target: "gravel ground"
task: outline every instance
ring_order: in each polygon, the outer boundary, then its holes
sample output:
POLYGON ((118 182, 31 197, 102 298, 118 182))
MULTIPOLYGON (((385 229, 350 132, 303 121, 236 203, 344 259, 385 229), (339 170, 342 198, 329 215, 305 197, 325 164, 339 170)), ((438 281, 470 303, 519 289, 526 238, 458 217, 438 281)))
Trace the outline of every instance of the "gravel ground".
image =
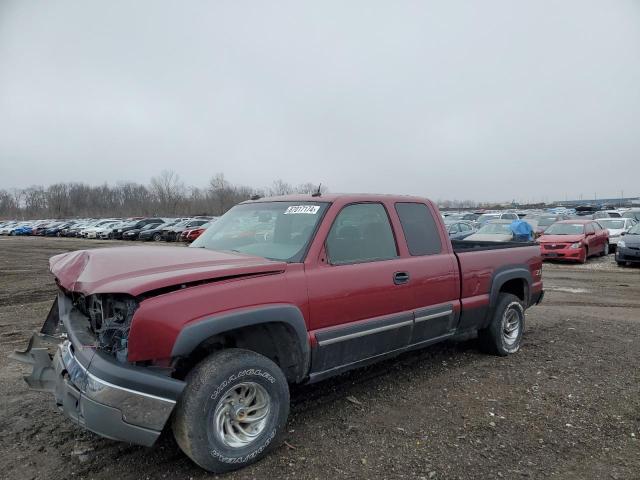
MULTIPOLYGON (((231 479, 278 478, 415 478, 438 479, 500 478, 619 479, 640 478, 640 268, 619 268, 610 257, 591 260, 585 265, 544 264, 546 296, 543 304, 528 311, 525 339, 521 352, 506 359, 480 354, 475 341, 442 344, 317 384, 294 389, 286 444, 258 464, 223 477, 231 479)), ((0 364, 2 407, 0 415, 0 479, 65 479, 216 478, 193 465, 178 449, 170 434, 163 436, 154 448, 143 448, 106 440, 75 427, 57 411, 49 394, 28 391, 21 378, 27 369, 6 359, 9 352, 24 347, 31 331, 41 326, 56 293, 52 279, 47 273, 47 257, 69 250, 119 245, 123 242, 1 237, 0 242, 0 364)))

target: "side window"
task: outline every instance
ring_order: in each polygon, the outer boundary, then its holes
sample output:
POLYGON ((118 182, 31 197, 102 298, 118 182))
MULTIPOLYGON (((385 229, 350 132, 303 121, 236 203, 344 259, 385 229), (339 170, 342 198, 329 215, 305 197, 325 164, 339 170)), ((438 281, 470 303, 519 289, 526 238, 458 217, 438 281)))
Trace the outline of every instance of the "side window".
POLYGON ((460 225, 459 223, 460 230, 462 233, 466 232, 470 230, 470 228, 467 224, 463 223, 461 223, 460 225))
POLYGON ((396 203, 395 207, 398 214, 407 243, 409 251, 412 256, 416 256, 436 254, 441 252, 442 247, 438 228, 435 221, 428 208, 425 204, 404 202, 402 203, 396 203))
POLYGON ((449 227, 449 233, 451 234, 455 234, 459 233, 459 228, 458 224, 454 224, 449 227))
POLYGON ((348 205, 341 210, 334 222, 327 238, 326 245, 329 262, 336 265, 391 259, 398 256, 394 235, 385 209, 381 203, 363 203, 359 204, 348 205))
POLYGON ((595 231, 592 223, 590 223, 585 226, 585 230, 586 234, 595 233, 595 231))

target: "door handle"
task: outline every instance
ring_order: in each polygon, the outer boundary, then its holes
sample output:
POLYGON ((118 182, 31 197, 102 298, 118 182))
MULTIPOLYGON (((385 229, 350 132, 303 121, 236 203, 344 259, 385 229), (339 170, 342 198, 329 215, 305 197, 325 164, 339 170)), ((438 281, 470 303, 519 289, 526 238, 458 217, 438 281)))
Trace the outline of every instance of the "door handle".
POLYGON ((393 280, 395 285, 399 285, 408 283, 410 279, 408 272, 395 272, 393 276, 393 280))

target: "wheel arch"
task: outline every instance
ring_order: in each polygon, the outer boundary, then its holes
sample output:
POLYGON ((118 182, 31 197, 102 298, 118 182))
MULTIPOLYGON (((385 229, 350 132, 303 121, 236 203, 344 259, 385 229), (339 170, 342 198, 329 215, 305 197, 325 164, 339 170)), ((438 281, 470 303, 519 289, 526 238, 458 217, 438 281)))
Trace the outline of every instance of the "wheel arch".
POLYGON ((290 383, 299 383, 308 375, 310 359, 310 349, 306 324, 300 310, 293 305, 280 304, 241 310, 208 317, 188 325, 180 332, 172 349, 172 357, 180 359, 181 371, 186 372, 202 359, 214 351, 224 348, 242 348, 260 353, 274 361, 282 370, 290 383))
POLYGON ((491 310, 497 305, 499 295, 504 292, 513 294, 521 299, 526 309, 531 303, 531 285, 533 280, 530 271, 525 267, 509 267, 496 272, 492 281, 490 296, 490 306, 491 310))

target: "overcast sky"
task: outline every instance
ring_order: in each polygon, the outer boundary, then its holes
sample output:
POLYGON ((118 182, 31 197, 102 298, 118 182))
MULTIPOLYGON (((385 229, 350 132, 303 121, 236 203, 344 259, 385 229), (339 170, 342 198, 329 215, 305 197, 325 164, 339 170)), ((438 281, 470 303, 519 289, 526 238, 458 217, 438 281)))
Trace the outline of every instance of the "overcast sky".
POLYGON ((212 174, 223 171, 232 183, 266 187, 276 177, 292 183, 322 182, 335 192, 411 193, 438 199, 511 200, 548 200, 597 196, 640 195, 640 2, 633 0, 423 1, 373 0, 145 2, 0 0, 0 189, 64 181, 101 182, 134 181, 144 183, 163 169, 174 169, 187 184, 203 186, 212 174))

